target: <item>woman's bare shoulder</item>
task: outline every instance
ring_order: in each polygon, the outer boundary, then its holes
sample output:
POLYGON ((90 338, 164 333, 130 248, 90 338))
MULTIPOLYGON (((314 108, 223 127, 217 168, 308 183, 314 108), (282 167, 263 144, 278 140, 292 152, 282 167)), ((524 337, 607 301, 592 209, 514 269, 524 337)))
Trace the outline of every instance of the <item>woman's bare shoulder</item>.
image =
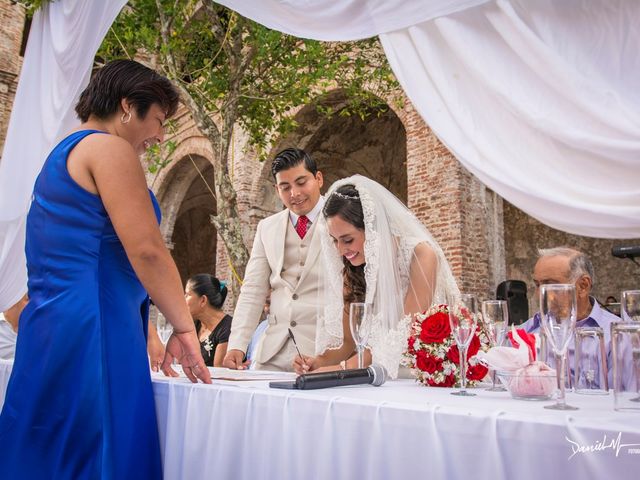
POLYGON ((110 155, 115 152, 120 153, 126 153, 135 156, 133 148, 129 142, 123 138, 112 134, 100 132, 96 132, 95 134, 87 135, 78 145, 79 148, 89 150, 92 154, 101 155, 101 154, 110 155))
POLYGON ((427 242, 422 242, 415 245, 414 252, 412 263, 417 262, 423 265, 432 263, 437 261, 437 257, 435 251, 427 242))

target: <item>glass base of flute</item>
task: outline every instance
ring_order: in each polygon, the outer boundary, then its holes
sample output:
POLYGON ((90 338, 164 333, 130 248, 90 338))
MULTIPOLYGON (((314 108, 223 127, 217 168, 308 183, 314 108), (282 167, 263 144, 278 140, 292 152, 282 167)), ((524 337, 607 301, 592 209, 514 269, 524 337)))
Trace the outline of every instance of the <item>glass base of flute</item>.
POLYGON ((562 410, 567 411, 578 410, 578 408, 567 404, 566 405, 565 394, 566 358, 566 352, 562 354, 555 354, 555 358, 558 387, 558 395, 557 402, 552 405, 548 405, 544 406, 545 409, 562 410))

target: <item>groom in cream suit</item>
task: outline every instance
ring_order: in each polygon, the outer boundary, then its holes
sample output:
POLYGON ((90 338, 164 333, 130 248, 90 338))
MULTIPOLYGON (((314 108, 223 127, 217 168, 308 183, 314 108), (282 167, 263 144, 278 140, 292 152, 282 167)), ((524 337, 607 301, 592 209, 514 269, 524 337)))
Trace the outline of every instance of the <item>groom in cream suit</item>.
POLYGON ((297 354, 287 332, 290 328, 303 355, 314 355, 318 294, 322 270, 320 263, 320 237, 318 225, 324 222, 322 215, 323 199, 320 192, 323 182, 322 173, 318 171, 315 163, 302 149, 290 148, 279 153, 273 161, 272 170, 278 194, 286 209, 263 220, 258 224, 250 259, 247 265, 244 281, 234 314, 227 352, 223 365, 229 368, 238 369, 246 368, 249 362, 243 362, 251 337, 259 321, 267 295, 271 290, 270 322, 257 347, 254 361, 256 369, 293 371, 292 362, 297 354))

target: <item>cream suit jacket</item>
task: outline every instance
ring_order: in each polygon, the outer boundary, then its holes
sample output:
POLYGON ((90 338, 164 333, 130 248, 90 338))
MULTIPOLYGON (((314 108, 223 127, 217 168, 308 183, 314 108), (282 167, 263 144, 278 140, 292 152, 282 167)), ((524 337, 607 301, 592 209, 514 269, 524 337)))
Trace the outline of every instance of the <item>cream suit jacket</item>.
POLYGON ((289 221, 289 210, 286 209, 259 222, 240 295, 235 309, 228 349, 236 349, 246 352, 249 341, 259 321, 268 292, 272 288, 270 313, 276 320, 269 324, 257 347, 255 360, 260 363, 266 363, 278 353, 288 340, 288 327, 294 332, 298 346, 304 355, 313 355, 315 351, 315 335, 319 296, 318 291, 322 270, 320 259, 321 238, 325 225, 324 217, 319 214, 310 233, 312 237, 308 246, 307 256, 298 283, 294 286, 281 277, 285 256, 285 239, 289 221))

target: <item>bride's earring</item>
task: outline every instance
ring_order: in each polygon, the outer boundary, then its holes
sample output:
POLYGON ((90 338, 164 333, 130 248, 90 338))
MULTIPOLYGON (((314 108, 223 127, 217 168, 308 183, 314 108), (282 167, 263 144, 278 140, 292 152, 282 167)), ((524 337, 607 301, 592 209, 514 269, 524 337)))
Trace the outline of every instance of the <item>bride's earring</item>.
POLYGON ((131 112, 129 109, 129 111, 122 114, 121 119, 121 123, 123 124, 127 124, 131 119, 131 112))

